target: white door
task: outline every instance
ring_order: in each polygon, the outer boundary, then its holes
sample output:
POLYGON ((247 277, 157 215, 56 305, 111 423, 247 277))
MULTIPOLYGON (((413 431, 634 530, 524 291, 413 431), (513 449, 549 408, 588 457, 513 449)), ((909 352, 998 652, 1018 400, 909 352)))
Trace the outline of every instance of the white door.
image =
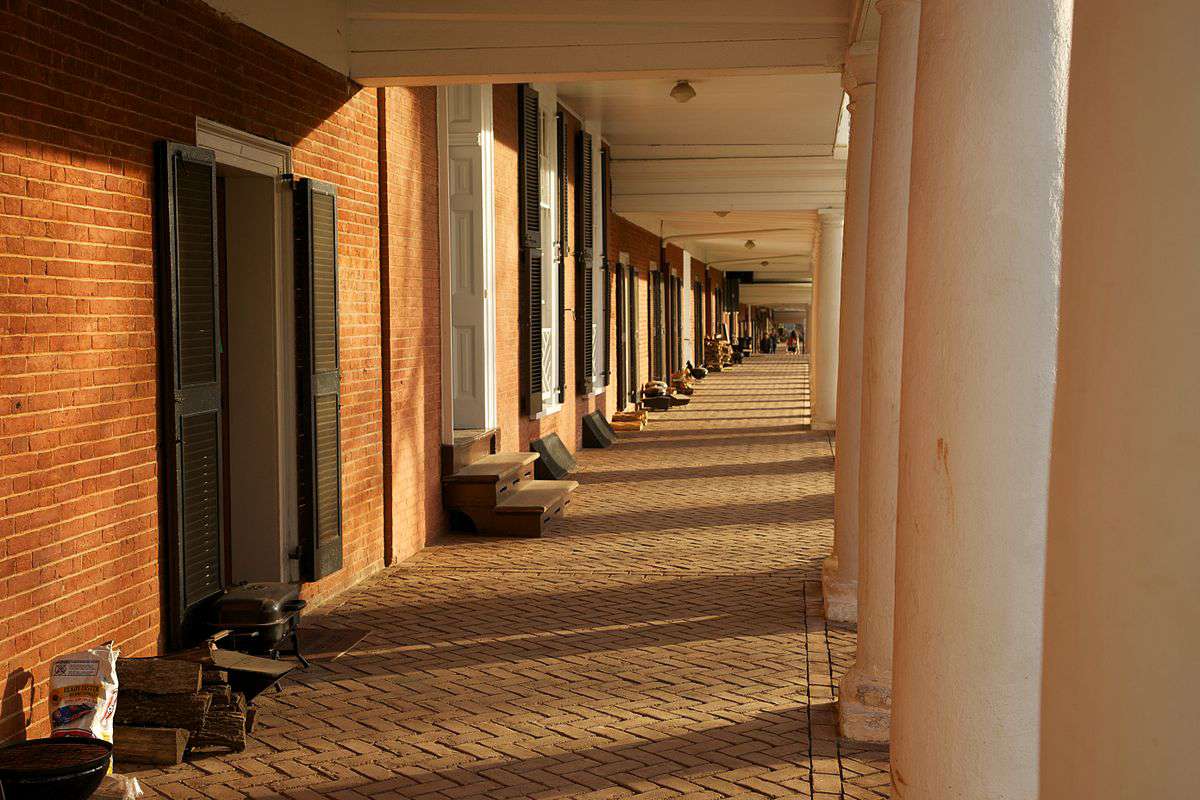
POLYGON ((485 268, 485 217, 484 154, 480 134, 485 127, 479 86, 456 86, 445 89, 445 121, 447 134, 448 234, 450 293, 451 384, 454 429, 487 428, 487 405, 488 285, 485 268))

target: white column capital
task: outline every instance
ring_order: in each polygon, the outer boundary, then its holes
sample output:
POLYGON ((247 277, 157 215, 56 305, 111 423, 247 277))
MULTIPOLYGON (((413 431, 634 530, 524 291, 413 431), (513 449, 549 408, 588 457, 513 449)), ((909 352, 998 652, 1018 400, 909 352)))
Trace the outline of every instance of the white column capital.
POLYGON ((817 210, 823 227, 842 226, 845 220, 845 213, 844 209, 838 208, 825 208, 817 210))
POLYGON ((846 50, 843 72, 843 89, 850 94, 853 101, 857 92, 868 87, 873 87, 876 82, 878 43, 874 42, 859 42, 846 50))
POLYGON ((876 9, 881 16, 886 16, 891 12, 907 8, 919 10, 921 4, 921 0, 877 0, 876 5, 876 9))

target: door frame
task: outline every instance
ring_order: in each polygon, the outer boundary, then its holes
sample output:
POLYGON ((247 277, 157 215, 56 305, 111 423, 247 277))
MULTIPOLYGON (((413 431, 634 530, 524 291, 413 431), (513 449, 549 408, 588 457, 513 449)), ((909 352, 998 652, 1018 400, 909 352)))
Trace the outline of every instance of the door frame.
MULTIPOLYGON (((277 376, 276 409, 278 443, 276 456, 279 474, 279 498, 280 564, 278 581, 299 582, 299 561, 292 556, 299 548, 298 491, 297 463, 295 445, 297 438, 294 330, 295 325, 293 273, 293 230, 292 200, 289 178, 293 172, 293 152, 292 147, 198 116, 195 121, 196 145, 215 151, 217 168, 224 166, 271 178, 274 185, 274 217, 276 221, 273 274, 275 289, 275 359, 277 376)), ((233 543, 231 530, 225 532, 231 547, 233 543)))
POLYGON ((484 428, 495 429, 498 424, 496 368, 495 242, 496 238, 493 104, 493 93, 491 84, 442 86, 437 87, 437 129, 438 143, 440 312, 441 388, 441 443, 452 446, 454 439, 451 266, 452 262, 450 221, 450 147, 480 147, 479 174, 481 204, 477 210, 481 223, 474 232, 473 244, 478 246, 483 255, 478 266, 484 291, 483 327, 484 331, 483 359, 476 369, 484 394, 484 428), (452 102, 479 103, 478 126, 474 130, 450 132, 449 109, 452 102))

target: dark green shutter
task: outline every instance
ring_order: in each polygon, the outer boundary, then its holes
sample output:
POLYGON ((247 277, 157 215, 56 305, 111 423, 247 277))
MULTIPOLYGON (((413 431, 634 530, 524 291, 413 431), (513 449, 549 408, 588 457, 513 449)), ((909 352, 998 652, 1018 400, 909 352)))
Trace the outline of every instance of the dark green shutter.
POLYGON ((651 273, 651 279, 649 296, 651 331, 650 375, 651 379, 661 380, 665 378, 663 374, 664 356, 663 283, 662 268, 651 273))
POLYGON ((590 394, 594 386, 595 370, 593 326, 594 322, 594 270, 592 264, 594 251, 593 210, 594 177, 591 134, 582 130, 577 138, 576 227, 576 306, 577 374, 579 393, 590 394))
POLYGON ((673 290, 672 301, 674 308, 673 318, 674 346, 674 372, 683 368, 683 350, 682 345, 683 341, 682 294, 682 278, 674 276, 673 281, 674 286, 673 290))
POLYGON ((704 313, 703 306, 703 283, 695 283, 693 289, 693 316, 694 344, 693 363, 697 366, 703 366, 704 313))
POLYGON ((564 402, 566 393, 566 379, 565 310, 566 296, 565 285, 569 219, 568 214, 569 177, 568 172, 568 150, 569 144, 565 114, 557 112, 557 167, 558 189, 559 247, 557 270, 558 283, 557 326, 557 355, 558 375, 557 398, 559 403, 564 402))
POLYGON ((611 264, 608 257, 608 228, 611 200, 610 156, 608 149, 601 149, 601 240, 600 245, 603 283, 602 292, 603 312, 602 316, 603 334, 601 338, 603 345, 601 377, 601 385, 608 387, 611 376, 611 350, 609 338, 612 327, 612 314, 611 305, 613 280, 611 264))
POLYGON ((628 326, 628 310, 625 271, 624 267, 618 263, 615 267, 615 279, 616 291, 615 295, 616 325, 616 393, 618 410, 623 409, 627 399, 628 387, 628 374, 627 370, 628 358, 627 330, 628 326))
POLYGON ((161 141, 156 146, 156 258, 159 294, 162 441, 169 621, 168 638, 172 647, 184 646, 193 609, 224 589, 223 471, 220 351, 220 318, 215 154, 211 150, 161 141))
POLYGON ((524 412, 532 418, 542 412, 544 383, 542 341, 543 256, 541 235, 540 132, 538 93, 527 84, 521 84, 518 93, 518 135, 520 283, 519 328, 521 347, 519 363, 522 386, 522 403, 524 412))
POLYGON ((298 516, 301 580, 314 581, 340 570, 343 562, 340 447, 340 382, 338 327, 337 199, 334 186, 310 179, 301 179, 294 188, 295 309, 296 317, 298 516))
POLYGON ((602 265, 602 275, 603 307, 602 322, 604 335, 601 339, 603 343, 603 351, 601 355, 602 368, 600 373, 601 385, 607 387, 610 382, 611 365, 610 361, 611 348, 609 344, 609 335, 612 325, 612 316, 610 300, 612 296, 612 271, 608 262, 604 261, 602 265))
POLYGON ((635 404, 638 400, 640 388, 638 384, 637 360, 639 337, 639 327, 637 293, 638 280, 636 270, 631 264, 628 268, 628 318, 627 325, 629 341, 629 354, 628 359, 629 369, 628 402, 635 404))

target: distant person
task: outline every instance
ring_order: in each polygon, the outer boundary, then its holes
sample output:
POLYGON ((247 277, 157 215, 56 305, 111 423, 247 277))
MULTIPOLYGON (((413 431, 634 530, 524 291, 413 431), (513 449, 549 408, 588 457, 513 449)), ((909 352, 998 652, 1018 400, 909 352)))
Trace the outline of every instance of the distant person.
POLYGON ((789 336, 787 343, 787 348, 788 352, 793 354, 798 352, 798 338, 794 329, 789 336))

